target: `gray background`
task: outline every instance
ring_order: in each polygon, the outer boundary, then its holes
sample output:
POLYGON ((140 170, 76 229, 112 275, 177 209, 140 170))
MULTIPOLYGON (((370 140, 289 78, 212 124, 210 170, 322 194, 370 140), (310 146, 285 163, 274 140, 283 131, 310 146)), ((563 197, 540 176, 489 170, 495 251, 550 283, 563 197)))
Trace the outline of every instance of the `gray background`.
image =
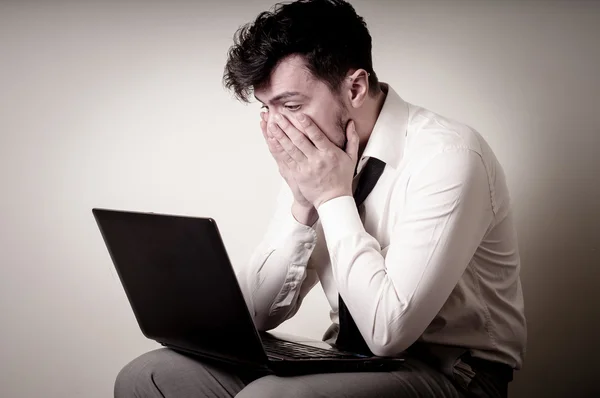
MULTIPOLYGON (((234 29, 271 5, 271 1, 177 1, 38 1, 0 1, 0 397, 108 397, 117 371, 129 360, 156 345, 141 336, 89 210, 96 206, 216 217, 236 268, 245 262, 264 231, 280 181, 258 129, 259 105, 240 106, 221 87, 220 77, 234 29)), ((381 79, 391 84, 404 99, 472 125, 488 139, 506 169, 514 202, 523 263, 522 277, 529 325, 529 345, 525 367, 511 387, 512 397, 579 397, 600 395, 597 377, 599 350, 598 340, 600 189, 598 151, 600 147, 600 1, 354 1, 357 11, 367 19, 373 37, 375 67, 381 79)), ((321 289, 315 288, 296 317, 280 329, 319 338, 328 324, 328 310, 321 289)))

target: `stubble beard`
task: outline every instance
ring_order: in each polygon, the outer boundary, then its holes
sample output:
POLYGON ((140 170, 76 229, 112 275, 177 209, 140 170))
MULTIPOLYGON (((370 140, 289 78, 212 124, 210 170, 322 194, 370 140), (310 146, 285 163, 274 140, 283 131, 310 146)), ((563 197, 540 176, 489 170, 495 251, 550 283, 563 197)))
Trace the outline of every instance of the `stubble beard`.
POLYGON ((342 138, 341 145, 335 144, 339 147, 344 150, 346 149, 347 141, 347 137, 346 132, 348 123, 350 119, 348 117, 347 112, 344 108, 340 102, 339 108, 336 114, 336 123, 342 138))

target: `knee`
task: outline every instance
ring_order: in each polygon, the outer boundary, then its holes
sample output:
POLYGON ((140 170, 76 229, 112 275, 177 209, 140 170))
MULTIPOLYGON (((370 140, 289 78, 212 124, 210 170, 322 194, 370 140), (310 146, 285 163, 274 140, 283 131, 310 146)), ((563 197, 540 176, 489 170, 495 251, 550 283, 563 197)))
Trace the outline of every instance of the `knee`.
POLYGON ((265 398, 279 398, 283 397, 290 398, 312 398, 318 395, 308 384, 301 381, 301 377, 288 377, 266 376, 254 381, 245 387, 241 392, 236 395, 236 398, 254 398, 258 397, 265 398))
POLYGON ((130 362, 120 371, 116 379, 114 389, 114 398, 124 398, 153 396, 154 378, 156 373, 161 371, 160 367, 163 367, 165 357, 170 354, 170 350, 164 349, 159 349, 144 354, 130 362))

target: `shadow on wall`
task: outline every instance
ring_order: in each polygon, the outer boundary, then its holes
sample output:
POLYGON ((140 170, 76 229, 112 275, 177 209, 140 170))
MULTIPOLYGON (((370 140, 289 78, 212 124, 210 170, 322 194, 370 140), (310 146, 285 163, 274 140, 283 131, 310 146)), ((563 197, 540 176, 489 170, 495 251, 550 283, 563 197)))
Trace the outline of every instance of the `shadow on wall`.
POLYGON ((597 151, 600 147, 600 128, 573 132, 573 126, 563 126, 565 121, 547 120, 541 130, 553 132, 541 144, 538 152, 543 157, 535 169, 522 183, 521 197, 514 199, 522 261, 522 279, 528 323, 528 348, 524 369, 517 374, 511 388, 511 397, 600 397, 600 383, 597 378, 600 367, 597 360, 600 356, 600 292, 600 170, 597 151))

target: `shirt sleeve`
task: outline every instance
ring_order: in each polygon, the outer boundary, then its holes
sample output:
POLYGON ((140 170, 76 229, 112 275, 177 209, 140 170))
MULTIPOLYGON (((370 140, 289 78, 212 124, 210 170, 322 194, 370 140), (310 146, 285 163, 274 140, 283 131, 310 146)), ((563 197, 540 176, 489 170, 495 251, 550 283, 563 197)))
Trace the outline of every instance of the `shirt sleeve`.
POLYGON ((404 206, 397 210, 388 250, 384 258, 378 241, 365 231, 352 197, 338 197, 321 205, 318 210, 331 258, 336 284, 360 331, 373 353, 385 356, 395 355, 406 349, 419 338, 444 304, 471 260, 477 248, 494 219, 487 173, 479 154, 466 149, 452 149, 438 154, 417 172, 412 175, 406 193, 404 206))
POLYGON ((307 265, 317 241, 317 235, 314 227, 304 225, 296 221, 291 211, 293 197, 288 186, 284 183, 278 196, 275 213, 272 218, 263 239, 254 252, 247 266, 241 269, 238 274, 238 278, 245 300, 259 330, 271 330, 296 313, 304 297, 316 283, 318 279, 315 270, 307 270, 307 265))

